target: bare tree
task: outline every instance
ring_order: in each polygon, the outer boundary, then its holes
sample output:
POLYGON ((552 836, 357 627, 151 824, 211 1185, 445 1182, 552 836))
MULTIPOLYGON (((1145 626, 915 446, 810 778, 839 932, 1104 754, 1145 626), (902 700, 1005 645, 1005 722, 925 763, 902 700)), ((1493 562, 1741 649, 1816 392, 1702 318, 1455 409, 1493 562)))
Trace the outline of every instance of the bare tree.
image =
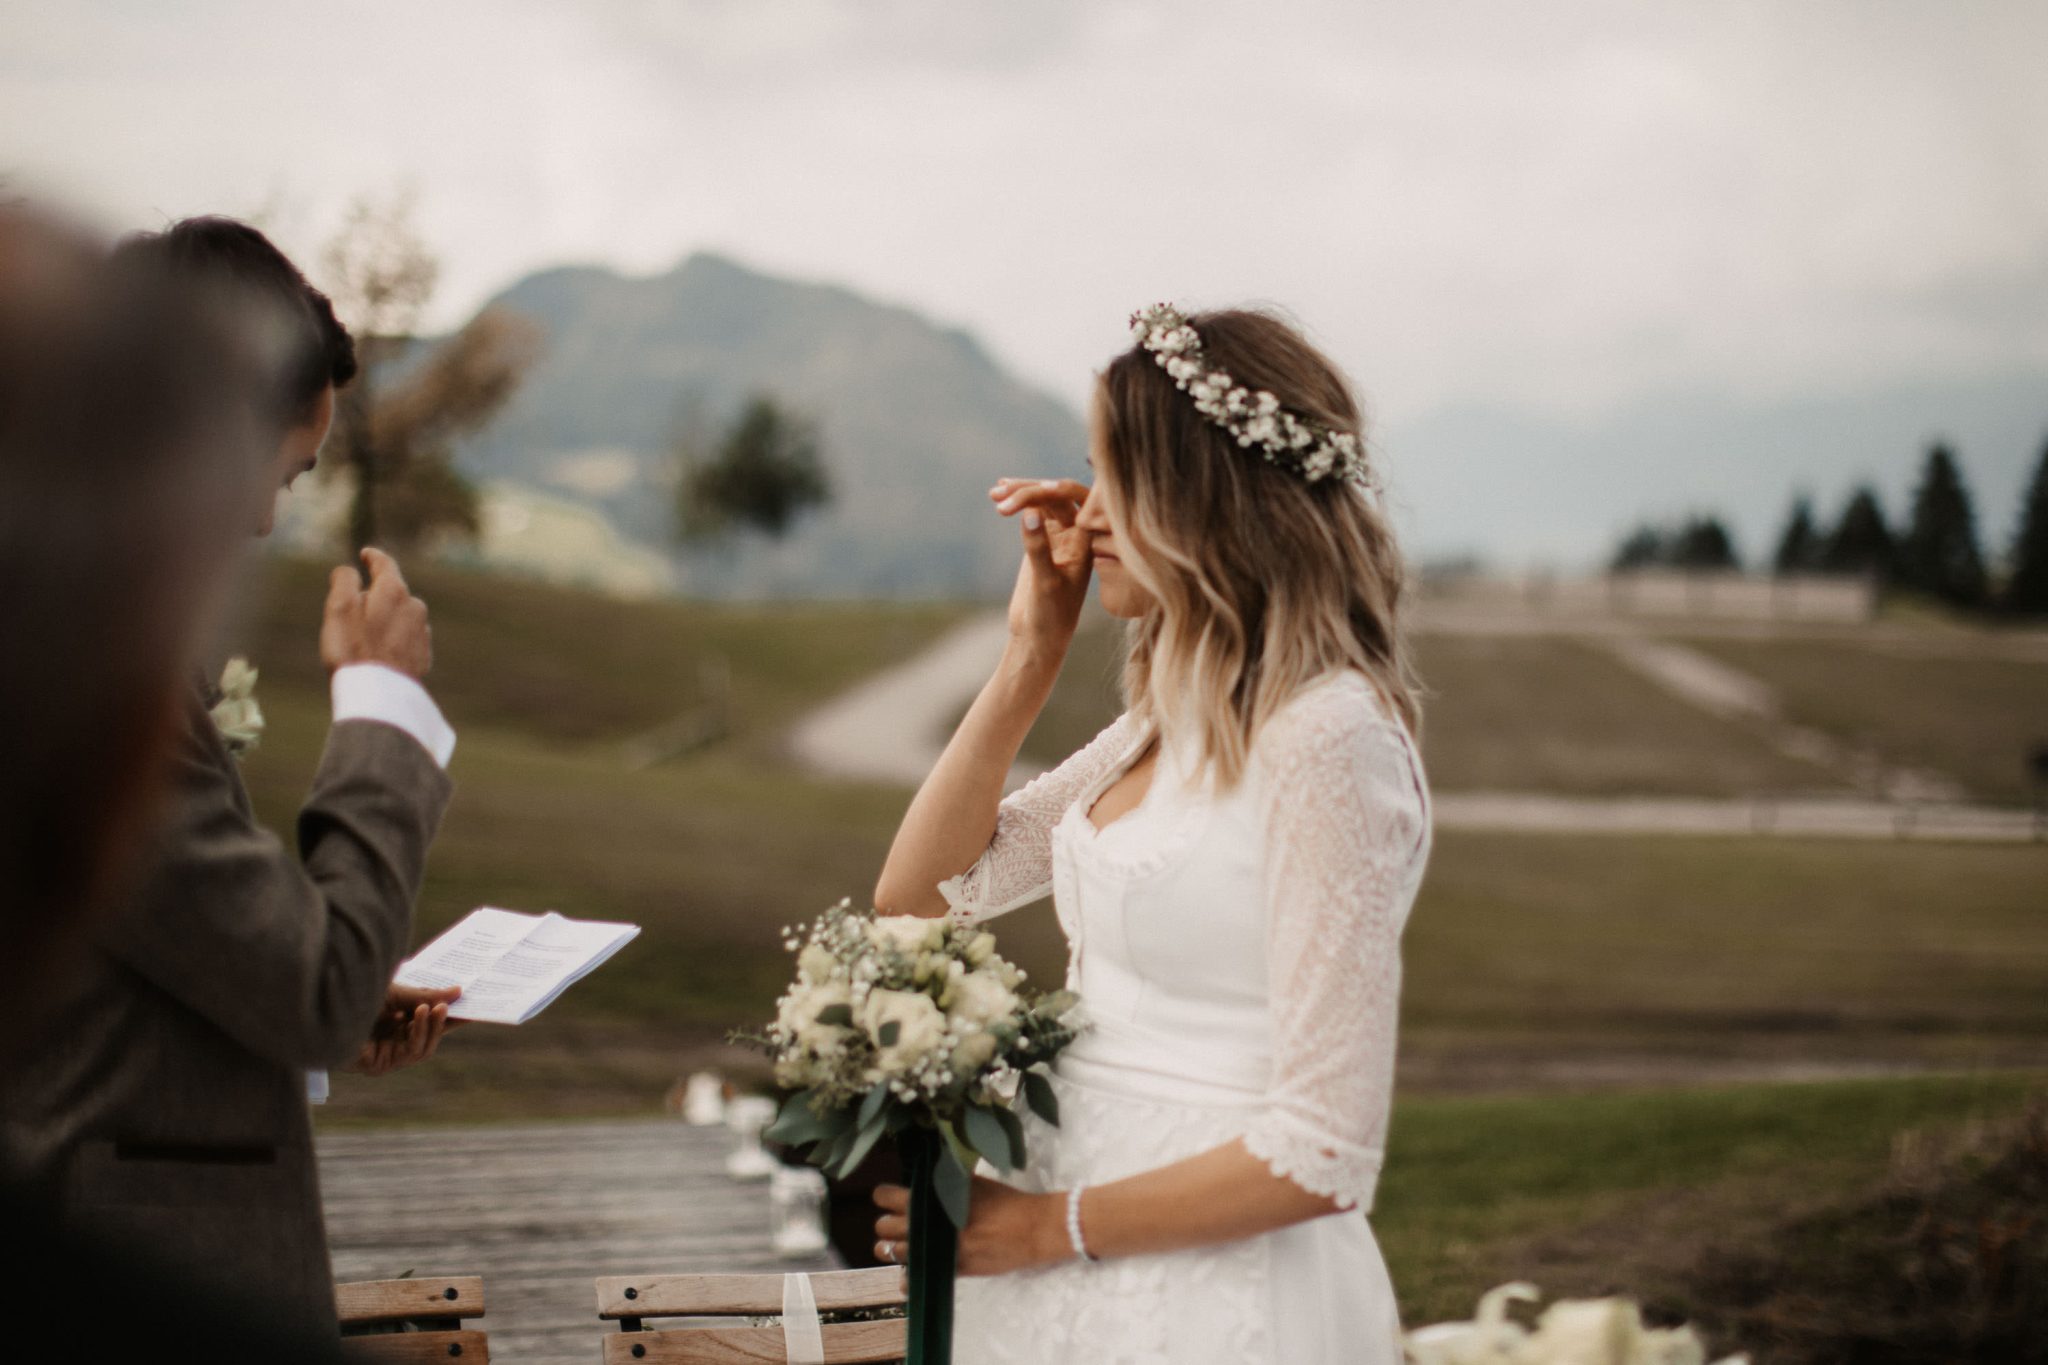
POLYGON ((413 198, 408 192, 382 200, 363 198, 353 204, 323 255, 324 274, 338 310, 357 336, 361 372, 343 396, 333 444, 354 481, 347 532, 352 549, 374 542, 408 549, 438 535, 474 536, 478 529, 478 494, 453 465, 453 441, 486 425, 510 398, 539 353, 539 330, 527 320, 500 308, 485 311, 453 337, 439 343, 393 380, 389 369, 417 345, 414 334, 439 277, 439 265, 412 226, 413 198))

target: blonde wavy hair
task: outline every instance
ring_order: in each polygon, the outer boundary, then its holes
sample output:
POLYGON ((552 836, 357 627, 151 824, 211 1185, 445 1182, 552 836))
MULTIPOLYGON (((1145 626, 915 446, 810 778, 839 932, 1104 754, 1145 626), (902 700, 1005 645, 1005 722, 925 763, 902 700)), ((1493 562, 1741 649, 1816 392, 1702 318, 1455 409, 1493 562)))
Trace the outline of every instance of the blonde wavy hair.
MULTIPOLYGON (((1151 595, 1151 606, 1128 626, 1122 684, 1127 708, 1165 734, 1189 737, 1223 790, 1240 781, 1260 727, 1302 689, 1335 670, 1363 672, 1411 736, 1421 736, 1419 690, 1399 625, 1406 572, 1391 528, 1368 496, 1337 478, 1315 482, 1265 461, 1201 415, 1147 352, 1135 346, 1108 364, 1096 394, 1103 441, 1097 460, 1107 515, 1133 578, 1151 595)), ((1191 315, 1207 364, 1226 370, 1239 385, 1271 391, 1293 413, 1331 430, 1362 434, 1362 412, 1342 373, 1290 325, 1261 311, 1229 310, 1191 315)))

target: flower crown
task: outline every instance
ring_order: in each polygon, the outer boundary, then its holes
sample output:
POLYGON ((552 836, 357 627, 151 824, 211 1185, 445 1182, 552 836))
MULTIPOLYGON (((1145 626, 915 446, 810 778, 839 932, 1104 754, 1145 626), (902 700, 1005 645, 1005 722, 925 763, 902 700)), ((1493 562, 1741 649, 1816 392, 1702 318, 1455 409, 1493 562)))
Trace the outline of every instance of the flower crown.
POLYGON ((1235 438, 1239 447, 1257 448, 1266 461, 1292 469, 1310 483, 1334 476, 1368 491, 1376 487, 1362 444, 1355 433, 1329 430, 1304 421, 1282 407, 1274 393, 1239 386, 1225 370, 1210 368, 1203 360, 1201 338, 1186 317, 1170 304, 1160 303, 1131 315, 1134 342, 1152 355, 1180 389, 1189 394, 1197 411, 1235 438))

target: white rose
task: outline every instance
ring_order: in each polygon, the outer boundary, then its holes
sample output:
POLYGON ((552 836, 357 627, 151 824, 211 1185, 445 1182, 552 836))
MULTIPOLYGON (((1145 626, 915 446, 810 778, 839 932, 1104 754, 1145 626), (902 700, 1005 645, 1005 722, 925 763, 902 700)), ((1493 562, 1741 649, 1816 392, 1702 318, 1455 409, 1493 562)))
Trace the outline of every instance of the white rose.
POLYGON ((844 982, 827 981, 792 990, 784 999, 778 1014, 778 1025, 804 1048, 821 1055, 831 1054, 843 1044, 847 1031, 844 1026, 820 1023, 818 1016, 824 1011, 835 1006, 851 1006, 851 994, 844 982))
POLYGON ((948 1011, 952 1016, 978 1024, 985 1024, 1008 1017, 1017 1009, 1020 1003, 1018 997, 995 973, 983 970, 969 973, 953 980, 948 992, 948 1011))
POLYGON ((941 921, 918 916, 901 915, 877 917, 868 927, 866 936, 875 947, 890 949, 912 957, 925 948, 938 946, 934 936, 943 937, 943 927, 941 921))
POLYGON ((966 944, 963 955, 970 966, 980 969, 994 954, 996 940, 994 935, 985 930, 974 935, 966 944))
POLYGON ((877 989, 870 992, 859 1010, 859 1023, 877 1047, 876 1068, 885 1076, 906 1072, 945 1042, 946 1019, 929 997, 919 992, 877 989), (884 1028, 895 1024, 894 1040, 885 1044, 881 1036, 884 1028))

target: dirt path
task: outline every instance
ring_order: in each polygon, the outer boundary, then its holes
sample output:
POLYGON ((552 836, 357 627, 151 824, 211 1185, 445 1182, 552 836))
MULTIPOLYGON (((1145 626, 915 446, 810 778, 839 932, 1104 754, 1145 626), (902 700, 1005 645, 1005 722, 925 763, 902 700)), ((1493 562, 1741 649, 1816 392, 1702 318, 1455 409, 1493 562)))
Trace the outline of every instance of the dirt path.
MULTIPOLYGON (((993 612, 960 625, 918 655, 863 682, 804 717, 790 733, 789 747, 799 762, 821 775, 911 786, 920 785, 942 752, 950 726, 989 678, 1008 638, 1005 613, 993 612)), ((1018 780, 1028 780, 1029 772, 1020 770, 1018 780)))

